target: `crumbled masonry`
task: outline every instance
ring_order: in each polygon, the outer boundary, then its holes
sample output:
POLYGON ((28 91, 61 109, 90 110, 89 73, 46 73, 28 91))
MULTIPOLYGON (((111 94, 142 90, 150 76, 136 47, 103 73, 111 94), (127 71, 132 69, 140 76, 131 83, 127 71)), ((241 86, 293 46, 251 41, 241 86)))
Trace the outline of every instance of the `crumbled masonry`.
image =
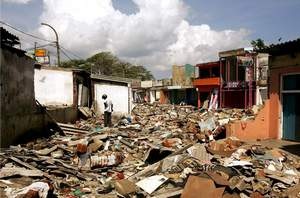
POLYGON ((57 133, 48 138, 37 139, 27 143, 2 150, 0 154, 0 197, 50 197, 54 195, 58 197, 157 197, 161 198, 172 197, 192 198, 217 197, 300 197, 300 177, 300 159, 279 149, 266 147, 260 144, 250 144, 233 137, 225 137, 225 125, 236 120, 245 120, 254 119, 256 113, 251 110, 225 109, 211 112, 204 109, 198 110, 191 106, 180 106, 153 104, 139 104, 132 110, 132 115, 121 117, 113 128, 103 128, 101 118, 91 118, 79 121, 74 125, 60 124, 66 135, 64 136, 57 133))

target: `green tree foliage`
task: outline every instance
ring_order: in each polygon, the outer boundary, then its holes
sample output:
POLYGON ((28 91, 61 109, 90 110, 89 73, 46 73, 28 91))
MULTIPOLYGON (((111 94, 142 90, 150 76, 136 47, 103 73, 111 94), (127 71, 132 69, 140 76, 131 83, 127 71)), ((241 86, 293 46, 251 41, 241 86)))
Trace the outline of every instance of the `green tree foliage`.
POLYGON ((144 80, 149 80, 154 79, 154 78, 150 71, 148 71, 145 67, 141 66, 137 66, 130 63, 121 61, 118 57, 114 56, 112 53, 108 52, 100 52, 90 57, 85 60, 74 60, 66 61, 62 63, 62 67, 84 69, 94 74, 98 74, 114 76, 144 80))
POLYGON ((266 48, 267 46, 266 44, 265 46, 264 40, 263 40, 259 38, 255 40, 253 40, 252 39, 251 44, 255 51, 256 50, 261 50, 266 48))

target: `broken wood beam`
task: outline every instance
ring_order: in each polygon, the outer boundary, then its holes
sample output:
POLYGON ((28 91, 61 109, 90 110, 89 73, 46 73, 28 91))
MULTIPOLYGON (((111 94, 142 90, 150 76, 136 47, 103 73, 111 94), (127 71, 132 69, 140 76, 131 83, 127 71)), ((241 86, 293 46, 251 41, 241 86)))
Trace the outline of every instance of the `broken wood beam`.
MULTIPOLYGON (((37 170, 41 171, 42 170, 40 170, 37 168, 36 168, 29 164, 20 160, 21 159, 16 158, 12 156, 10 156, 9 159, 29 169, 33 170, 37 170)), ((51 176, 49 174, 45 173, 42 171, 43 173, 43 176, 51 180, 52 180, 51 176)))

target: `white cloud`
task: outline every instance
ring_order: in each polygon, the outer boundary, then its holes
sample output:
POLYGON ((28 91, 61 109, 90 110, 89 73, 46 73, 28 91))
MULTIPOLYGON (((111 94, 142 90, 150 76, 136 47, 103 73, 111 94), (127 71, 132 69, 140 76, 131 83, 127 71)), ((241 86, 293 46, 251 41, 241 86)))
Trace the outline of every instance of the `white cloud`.
POLYGON ((11 3, 22 4, 26 4, 30 2, 31 1, 33 0, 3 0, 4 2, 11 3))
MULTIPOLYGON (((62 45, 83 56, 87 57, 99 51, 111 51, 122 59, 135 63, 146 65, 157 76, 161 77, 161 73, 171 69, 171 64, 182 64, 189 63, 193 64, 205 61, 210 61, 216 59, 218 51, 241 47, 249 44, 246 38, 249 33, 245 29, 235 30, 227 30, 219 31, 213 30, 207 25, 191 25, 185 20, 188 13, 188 8, 182 0, 133 0, 138 8, 138 12, 133 14, 127 15, 114 8, 111 0, 91 0, 87 1, 77 0, 44 0, 44 10, 40 20, 48 23, 52 25, 57 29, 62 45)), ((53 38, 53 32, 44 27, 40 27, 39 31, 47 38, 53 38)))

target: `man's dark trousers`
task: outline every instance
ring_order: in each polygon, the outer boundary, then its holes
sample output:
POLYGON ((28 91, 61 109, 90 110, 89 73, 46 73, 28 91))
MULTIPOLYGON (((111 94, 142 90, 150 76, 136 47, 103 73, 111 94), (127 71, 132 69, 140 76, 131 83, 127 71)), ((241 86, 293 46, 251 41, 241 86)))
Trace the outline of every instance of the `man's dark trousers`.
POLYGON ((104 112, 104 127, 111 127, 112 126, 111 115, 113 113, 109 112, 104 112))

